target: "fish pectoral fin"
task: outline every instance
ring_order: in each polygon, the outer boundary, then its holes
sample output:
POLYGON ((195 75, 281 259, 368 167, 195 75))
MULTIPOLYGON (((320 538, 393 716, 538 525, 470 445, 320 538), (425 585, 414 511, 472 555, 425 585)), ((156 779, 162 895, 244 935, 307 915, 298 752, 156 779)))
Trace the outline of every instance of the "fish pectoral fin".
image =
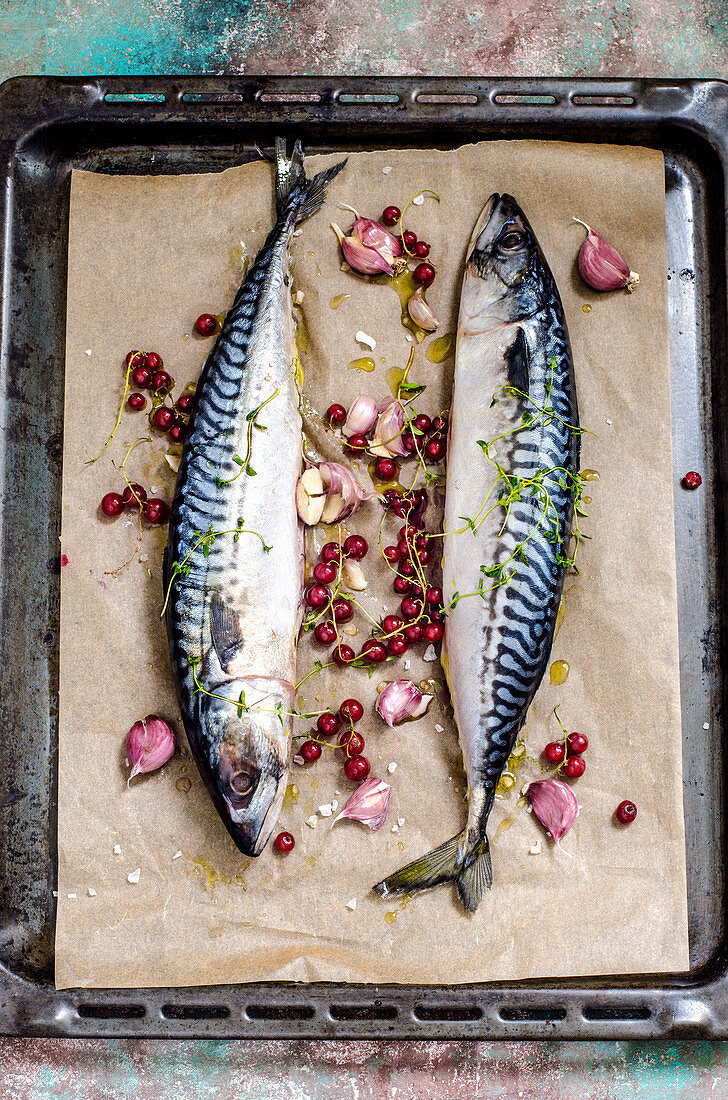
POLYGON ((223 671, 227 672, 230 664, 243 647, 244 638, 238 613, 227 604, 216 591, 212 597, 210 612, 210 622, 213 644, 223 671))
POLYGON ((492 872, 488 840, 484 835, 471 844, 460 833, 430 852, 395 872, 373 887, 374 891, 384 898, 428 889, 446 882, 456 882, 463 906, 472 913, 476 910, 485 892, 492 884, 492 872))
POLYGON ((507 381, 508 385, 521 391, 527 395, 529 394, 529 362, 530 354, 524 331, 520 326, 513 344, 506 350, 505 354, 508 370, 507 381))

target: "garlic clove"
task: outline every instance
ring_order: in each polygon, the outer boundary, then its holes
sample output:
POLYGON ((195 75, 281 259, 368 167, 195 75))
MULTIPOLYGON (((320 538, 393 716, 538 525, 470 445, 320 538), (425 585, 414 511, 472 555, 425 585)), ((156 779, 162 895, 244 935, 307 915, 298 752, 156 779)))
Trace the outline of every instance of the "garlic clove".
POLYGON ((362 782, 352 794, 344 808, 332 823, 332 827, 342 818, 350 818, 366 825, 373 830, 378 829, 385 823, 391 794, 391 786, 375 777, 370 777, 362 782))
POLYGON ((356 561, 352 559, 346 558, 342 568, 342 577, 345 585, 352 591, 358 592, 366 590, 367 584, 363 570, 360 564, 356 561))
POLYGON ((579 812, 579 806, 576 796, 570 786, 559 780, 549 778, 529 783, 526 793, 535 815, 557 844, 573 825, 579 812))
POLYGON ((588 231, 579 253, 578 264, 580 275, 586 284, 597 291, 609 291, 623 288, 631 292, 639 282, 639 275, 631 270, 616 248, 586 223, 575 217, 574 220, 588 231))
POLYGON ((327 523, 334 523, 339 517, 344 509, 344 497, 339 493, 331 493, 327 496, 321 517, 322 522, 327 523))
POLYGON ((345 261, 351 269, 361 274, 372 275, 384 274, 393 275, 393 270, 391 264, 380 250, 366 246, 355 236, 345 236, 339 227, 331 222, 331 227, 334 231, 339 241, 345 261))
POLYGON ((314 466, 304 471, 297 484, 296 495, 297 510, 300 518, 307 526, 313 526, 321 520, 327 499, 321 474, 318 468, 314 466))
MULTIPOLYGON (((360 394, 349 408, 346 421, 342 428, 342 434, 348 438, 354 434, 366 434, 375 422, 378 415, 378 403, 368 395, 360 394)), ((357 338, 362 335, 358 333, 357 338)))
POLYGON ((135 722, 127 734, 126 751, 127 762, 132 769, 128 779, 128 784, 136 775, 149 773, 162 767, 174 753, 176 744, 174 731, 166 721, 154 715, 148 715, 142 720, 135 722))
POLYGON ((416 684, 406 679, 397 679, 389 683, 379 695, 376 704, 376 710, 387 725, 393 728, 408 719, 418 718, 426 713, 434 696, 422 693, 416 684))
POLYGON ((438 327, 440 322, 435 317, 424 297, 423 291, 420 286, 415 293, 411 295, 407 303, 408 312, 411 318, 419 327, 427 332, 434 332, 438 327))

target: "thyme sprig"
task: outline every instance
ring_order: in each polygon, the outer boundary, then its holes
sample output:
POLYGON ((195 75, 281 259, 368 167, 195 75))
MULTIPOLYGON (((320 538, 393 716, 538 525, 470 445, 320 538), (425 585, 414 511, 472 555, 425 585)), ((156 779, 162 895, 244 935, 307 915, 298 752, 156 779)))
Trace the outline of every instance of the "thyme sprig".
POLYGON ((239 518, 235 528, 215 531, 211 525, 207 532, 195 531, 196 540, 189 551, 181 561, 172 562, 170 575, 160 616, 163 617, 167 608, 173 584, 179 575, 188 575, 191 571, 190 558, 201 545, 204 557, 208 557, 215 540, 222 535, 233 534, 233 542, 237 542, 241 534, 252 534, 260 539, 264 552, 268 553, 272 548, 265 541, 262 535, 256 529, 249 529, 245 527, 243 518, 239 518))
POLYGON ((243 473, 249 476, 256 476, 257 472, 252 466, 250 461, 252 456, 253 434, 254 429, 265 432, 268 427, 258 422, 257 418, 263 408, 271 402, 280 392, 279 386, 271 395, 246 415, 247 427, 247 447, 245 456, 241 458, 239 454, 233 454, 233 460, 239 469, 231 478, 225 479, 218 476, 216 479, 217 487, 220 488, 233 482, 243 473))

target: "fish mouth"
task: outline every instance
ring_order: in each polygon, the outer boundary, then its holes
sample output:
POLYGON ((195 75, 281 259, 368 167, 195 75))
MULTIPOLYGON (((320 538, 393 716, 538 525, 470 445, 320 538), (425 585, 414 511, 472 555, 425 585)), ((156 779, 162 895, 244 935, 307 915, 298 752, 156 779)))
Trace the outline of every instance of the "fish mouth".
POLYGON ((287 783, 287 770, 278 780, 273 776, 261 777, 250 804, 241 805, 239 800, 232 797, 226 793, 222 794, 224 809, 223 817, 227 828, 236 845, 243 854, 254 857, 258 856, 266 846, 275 827, 282 805, 287 783))

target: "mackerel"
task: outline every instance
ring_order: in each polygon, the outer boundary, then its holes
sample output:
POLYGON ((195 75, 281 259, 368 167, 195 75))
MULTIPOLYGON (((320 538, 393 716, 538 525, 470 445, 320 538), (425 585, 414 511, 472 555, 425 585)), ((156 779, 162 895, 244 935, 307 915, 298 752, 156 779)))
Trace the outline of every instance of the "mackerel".
POLYGON ((189 433, 183 449, 171 513, 164 565, 166 624, 178 699, 192 753, 218 812, 238 848, 247 855, 259 855, 274 829, 285 793, 292 740, 297 638, 302 616, 303 568, 302 528, 296 512, 295 491, 303 462, 288 254, 295 227, 322 207, 326 185, 344 165, 339 164, 307 180, 300 143, 287 158, 284 140, 276 140, 276 223, 237 295, 201 373, 189 433))
POLYGON ((489 199, 477 223, 468 248, 459 314, 447 473, 444 527, 443 598, 447 611, 443 655, 468 781, 468 818, 463 832, 373 887, 382 896, 416 891, 454 880, 464 907, 474 912, 493 879, 486 827, 498 784, 548 662, 569 553, 580 453, 577 402, 571 349, 560 297, 552 274, 529 222, 513 197, 495 194, 489 199))

